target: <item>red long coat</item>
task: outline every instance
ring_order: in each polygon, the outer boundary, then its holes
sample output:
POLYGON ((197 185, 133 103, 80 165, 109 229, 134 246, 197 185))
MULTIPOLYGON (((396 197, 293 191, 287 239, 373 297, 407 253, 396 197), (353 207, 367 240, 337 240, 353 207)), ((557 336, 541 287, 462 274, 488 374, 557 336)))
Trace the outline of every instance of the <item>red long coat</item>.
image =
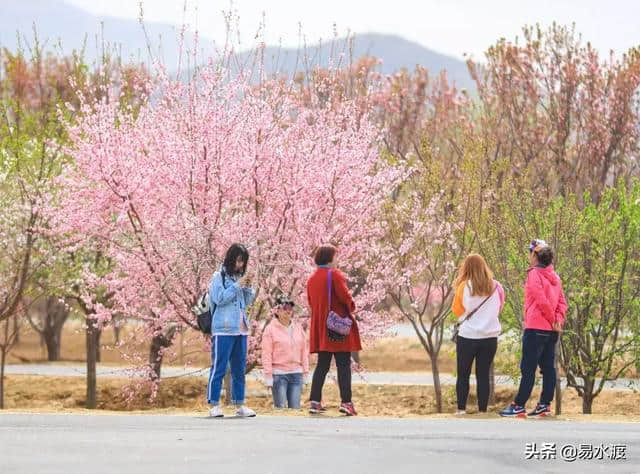
POLYGON ((335 268, 332 269, 332 299, 331 310, 342 316, 351 315, 353 323, 350 333, 343 342, 329 341, 326 323, 328 312, 328 299, 327 276, 329 268, 317 268, 307 283, 307 293, 309 306, 311 311, 310 334, 310 352, 315 353, 323 351, 332 352, 353 352, 362 350, 359 332, 356 321, 352 316, 356 308, 343 274, 335 268))

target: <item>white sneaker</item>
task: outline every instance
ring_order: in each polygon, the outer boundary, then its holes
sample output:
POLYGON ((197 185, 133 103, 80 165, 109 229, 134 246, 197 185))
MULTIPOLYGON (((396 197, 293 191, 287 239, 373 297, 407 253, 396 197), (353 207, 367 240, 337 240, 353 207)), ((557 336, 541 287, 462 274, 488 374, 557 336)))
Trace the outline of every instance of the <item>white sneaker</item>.
POLYGON ((236 416, 241 417, 254 417, 256 416, 256 412, 249 408, 243 405, 243 406, 239 407, 236 412, 236 416))
POLYGON ((456 416, 467 415, 466 410, 457 410, 455 413, 456 416))
POLYGON ((224 414, 222 410, 219 405, 214 405, 209 411, 209 413, 210 417, 219 418, 224 417, 224 414))

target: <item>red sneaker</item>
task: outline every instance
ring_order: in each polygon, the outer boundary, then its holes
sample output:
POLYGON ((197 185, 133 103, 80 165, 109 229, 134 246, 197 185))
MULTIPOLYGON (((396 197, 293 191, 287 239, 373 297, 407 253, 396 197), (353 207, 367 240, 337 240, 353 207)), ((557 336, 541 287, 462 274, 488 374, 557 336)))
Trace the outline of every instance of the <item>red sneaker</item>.
POLYGON ((320 414, 325 412, 326 408, 323 407, 320 402, 311 401, 310 404, 309 412, 312 414, 320 414))
POLYGON ((350 403, 346 403, 342 402, 339 408, 339 411, 347 416, 355 416, 358 414, 357 413, 353 404, 354 403, 348 402, 350 403))

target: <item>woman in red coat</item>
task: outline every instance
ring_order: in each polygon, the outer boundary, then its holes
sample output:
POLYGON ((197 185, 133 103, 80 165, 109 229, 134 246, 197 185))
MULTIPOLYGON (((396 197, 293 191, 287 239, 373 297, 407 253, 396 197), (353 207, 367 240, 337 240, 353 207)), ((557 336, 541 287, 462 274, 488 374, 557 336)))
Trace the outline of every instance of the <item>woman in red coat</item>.
POLYGON ((321 404, 322 388, 331 363, 332 355, 336 360, 341 401, 340 411, 348 416, 352 416, 357 414, 352 402, 351 379, 351 352, 361 351, 361 344, 357 324, 353 314, 356 308, 343 274, 333 266, 336 250, 332 245, 323 245, 316 250, 314 258, 317 268, 307 283, 307 295, 311 313, 310 336, 310 353, 318 353, 318 362, 313 375, 311 390, 310 413, 322 413, 324 409, 321 404), (329 337, 327 326, 327 318, 329 310, 329 288, 331 288, 331 310, 341 316, 350 316, 353 323, 349 334, 341 342, 329 337))

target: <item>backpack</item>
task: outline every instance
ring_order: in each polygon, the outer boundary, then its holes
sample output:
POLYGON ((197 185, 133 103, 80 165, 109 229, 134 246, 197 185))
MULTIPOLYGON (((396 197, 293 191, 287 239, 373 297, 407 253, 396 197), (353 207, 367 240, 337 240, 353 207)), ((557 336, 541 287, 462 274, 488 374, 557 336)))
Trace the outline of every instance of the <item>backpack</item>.
MULTIPOLYGON (((192 311, 195 315, 198 329, 203 333, 207 335, 211 335, 212 327, 212 318, 216 309, 216 305, 211 303, 209 289, 207 289, 198 300, 196 304, 192 309, 192 311)), ((225 272, 221 270, 222 283, 224 289, 225 287, 225 272)))

